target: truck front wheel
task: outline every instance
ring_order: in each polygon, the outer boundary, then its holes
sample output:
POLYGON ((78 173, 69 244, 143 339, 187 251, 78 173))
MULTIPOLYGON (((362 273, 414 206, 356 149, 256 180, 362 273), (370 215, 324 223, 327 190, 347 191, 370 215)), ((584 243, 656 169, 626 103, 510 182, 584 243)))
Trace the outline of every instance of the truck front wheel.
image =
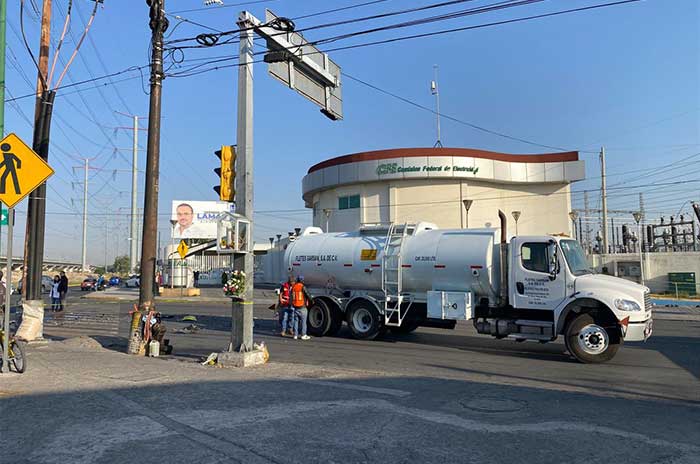
POLYGON ((378 311, 375 306, 368 302, 364 301, 360 301, 352 305, 347 314, 347 322, 354 338, 361 339, 373 339, 378 336, 383 325, 378 311))
POLYGON ((579 361, 583 363, 601 363, 606 362, 613 358, 620 347, 620 340, 610 334, 607 329, 597 324, 589 314, 580 314, 570 321, 565 334, 567 347, 572 355, 579 361))

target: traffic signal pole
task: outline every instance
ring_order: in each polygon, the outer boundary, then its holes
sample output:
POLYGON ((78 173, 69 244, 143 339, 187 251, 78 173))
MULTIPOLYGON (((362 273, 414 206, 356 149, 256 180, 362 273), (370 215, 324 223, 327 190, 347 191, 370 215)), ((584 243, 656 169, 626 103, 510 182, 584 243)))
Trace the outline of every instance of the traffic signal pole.
POLYGON ((143 221, 139 302, 138 311, 133 311, 128 348, 128 354, 139 354, 141 350, 142 340, 140 328, 141 315, 155 309, 154 296, 155 267, 156 263, 158 210, 161 103, 162 81, 164 77, 163 64, 163 37, 168 25, 168 21, 165 15, 165 0, 147 0, 150 10, 149 14, 150 18, 149 26, 152 32, 152 52, 150 86, 150 94, 144 200, 144 217, 143 221))
MULTIPOLYGON (((251 220, 249 227, 253 227, 253 68, 253 22, 249 13, 243 11, 239 17, 240 39, 238 77, 238 88, 236 170, 237 174, 235 178, 236 212, 251 220)), ((252 247, 249 253, 239 254, 234 255, 234 269, 245 272, 246 278, 246 285, 241 301, 234 301, 232 308, 232 331, 229 351, 247 352, 253 350, 253 289, 254 257, 252 247)), ((251 238, 254 232, 250 229, 251 238)))

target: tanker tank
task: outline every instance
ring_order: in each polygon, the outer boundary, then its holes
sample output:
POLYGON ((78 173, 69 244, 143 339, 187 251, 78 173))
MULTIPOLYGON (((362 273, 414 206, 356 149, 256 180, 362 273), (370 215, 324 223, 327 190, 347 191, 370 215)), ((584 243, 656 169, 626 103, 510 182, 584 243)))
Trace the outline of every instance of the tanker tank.
MULTIPOLYGON (((427 291, 438 289, 445 291, 474 292, 477 297, 485 297, 491 300, 497 299, 499 288, 499 276, 498 229, 438 229, 434 224, 420 223, 415 226, 409 226, 401 250, 401 263, 403 292, 413 294, 416 301, 425 301, 427 291)), ((351 232, 323 233, 320 228, 309 227, 287 247, 284 260, 288 270, 296 276, 303 275, 307 286, 313 289, 335 290, 344 292, 356 290, 382 292, 382 274, 383 256, 389 228, 385 227, 367 227, 351 232)))

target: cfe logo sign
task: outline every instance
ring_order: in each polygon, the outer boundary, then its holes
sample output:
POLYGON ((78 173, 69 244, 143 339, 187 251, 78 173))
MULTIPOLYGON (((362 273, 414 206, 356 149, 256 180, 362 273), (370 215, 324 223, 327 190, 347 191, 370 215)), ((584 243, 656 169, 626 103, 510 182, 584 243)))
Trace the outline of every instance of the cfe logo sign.
POLYGON ((9 207, 13 207, 45 181, 54 173, 53 169, 15 134, 13 132, 0 141, 0 200, 9 207))

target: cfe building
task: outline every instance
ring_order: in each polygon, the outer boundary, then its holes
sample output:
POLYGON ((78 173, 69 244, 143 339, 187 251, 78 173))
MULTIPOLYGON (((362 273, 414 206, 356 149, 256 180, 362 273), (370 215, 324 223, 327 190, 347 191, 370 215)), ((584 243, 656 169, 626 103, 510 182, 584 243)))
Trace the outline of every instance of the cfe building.
POLYGON ((402 148, 356 153, 326 160, 311 167, 301 183, 305 206, 313 209, 313 224, 331 232, 355 230, 364 224, 432 222, 442 228, 465 228, 498 227, 498 209, 509 215, 509 237, 515 234, 516 226, 512 218, 513 211, 520 211, 517 227, 519 235, 559 233, 572 234, 573 228, 568 214, 572 210, 570 183, 584 179, 585 167, 577 152, 525 155, 518 155, 463 148, 402 148))

